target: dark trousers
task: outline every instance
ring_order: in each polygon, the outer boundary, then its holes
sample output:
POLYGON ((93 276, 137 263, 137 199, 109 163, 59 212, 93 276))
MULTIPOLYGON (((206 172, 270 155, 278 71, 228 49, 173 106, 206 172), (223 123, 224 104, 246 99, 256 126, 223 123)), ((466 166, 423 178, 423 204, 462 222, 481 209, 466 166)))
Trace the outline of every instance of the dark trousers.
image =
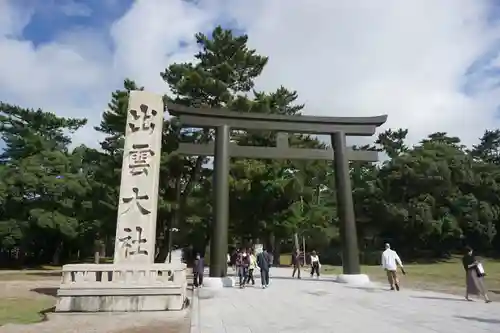
POLYGON ((315 263, 312 263, 311 272, 311 276, 312 278, 315 272, 318 277, 320 276, 319 269, 319 264, 317 262, 313 262, 315 263))
POLYGON ((203 273, 193 272, 193 285, 196 287, 198 287, 202 285, 203 283, 203 273))
POLYGON ((254 284, 255 286, 255 282, 253 274, 254 270, 253 268, 252 268, 248 270, 248 274, 246 282, 247 284, 250 283, 251 280, 253 286, 254 284))
POLYGON ((295 275, 296 272, 297 274, 297 276, 300 280, 301 276, 301 272, 300 265, 294 265, 292 276, 293 278, 295 275))
POLYGON ((261 278, 261 283, 264 287, 265 286, 269 285, 269 269, 262 269, 260 270, 261 278))
POLYGON ((238 271, 239 281, 240 286, 244 286, 246 281, 248 272, 248 268, 246 267, 240 267, 242 266, 238 267, 238 271))

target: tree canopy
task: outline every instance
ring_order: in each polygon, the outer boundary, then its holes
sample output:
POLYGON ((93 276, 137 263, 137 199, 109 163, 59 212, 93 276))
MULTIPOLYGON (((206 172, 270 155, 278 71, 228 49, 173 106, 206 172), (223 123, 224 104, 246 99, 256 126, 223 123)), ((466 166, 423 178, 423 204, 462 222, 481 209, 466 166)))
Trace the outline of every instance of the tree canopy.
MULTIPOLYGON (((86 124, 86 119, 69 119, 40 109, 35 110, 0 102, 0 135, 3 143, 0 158, 0 258, 2 265, 56 263, 84 260, 102 246, 109 257, 113 253, 127 106, 129 91, 143 89, 139 83, 126 78, 121 89, 111 93, 109 104, 95 130, 105 136, 98 148, 74 145, 72 134, 86 124)), ((363 261, 371 263, 370 254, 389 242, 407 257, 445 257, 467 245, 489 254, 496 254, 500 248, 500 145, 500 129, 485 130, 484 135, 469 149, 457 138, 441 132, 431 134, 413 146, 407 143, 408 129, 387 129, 372 139, 374 143, 354 149, 373 149, 383 152, 387 158, 380 163, 351 162, 350 169, 359 241, 363 261)), ((230 247, 245 246, 257 242, 266 244, 276 252, 292 250, 294 234, 305 240, 308 248, 323 252, 325 261, 338 262, 341 249, 332 163, 328 161, 253 160, 232 158, 230 166, 230 247)), ((170 92, 163 100, 190 106, 223 107, 241 112, 300 115, 305 105, 298 103, 298 93, 282 86, 273 91, 256 91, 255 84, 269 59, 248 46, 248 37, 218 27, 209 35, 199 33, 195 36, 199 50, 190 62, 169 64, 160 74, 170 92)), ((210 228, 212 221, 212 169, 207 157, 184 157, 174 153, 180 142, 206 143, 213 140, 213 132, 206 129, 183 129, 174 116, 164 123, 158 206, 157 262, 164 261, 170 244, 176 247, 190 247, 203 253, 210 241, 210 228)), ((231 140, 239 145, 270 146, 276 145, 276 133, 262 130, 231 131, 231 140)), ((294 134, 290 136, 290 146, 324 149, 325 143, 312 136, 294 134)))

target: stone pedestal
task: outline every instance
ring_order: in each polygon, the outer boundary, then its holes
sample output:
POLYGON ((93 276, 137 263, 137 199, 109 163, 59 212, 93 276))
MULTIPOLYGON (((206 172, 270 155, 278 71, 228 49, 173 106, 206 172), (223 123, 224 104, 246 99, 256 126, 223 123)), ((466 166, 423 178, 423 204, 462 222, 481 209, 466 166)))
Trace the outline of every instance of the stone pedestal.
POLYGON ((370 284, 370 280, 367 274, 342 274, 337 276, 336 281, 340 283, 344 283, 354 285, 365 285, 370 284))
POLYGON ((182 264, 116 265, 79 264, 63 266, 62 279, 57 295, 58 299, 56 306, 56 312, 107 312, 140 311, 178 310, 183 309, 186 298, 187 281, 186 276, 186 266, 182 264))
POLYGON ((211 298, 217 295, 219 291, 223 288, 230 288, 235 286, 235 280, 231 277, 205 277, 203 281, 203 287, 199 289, 198 294, 200 298, 211 298))

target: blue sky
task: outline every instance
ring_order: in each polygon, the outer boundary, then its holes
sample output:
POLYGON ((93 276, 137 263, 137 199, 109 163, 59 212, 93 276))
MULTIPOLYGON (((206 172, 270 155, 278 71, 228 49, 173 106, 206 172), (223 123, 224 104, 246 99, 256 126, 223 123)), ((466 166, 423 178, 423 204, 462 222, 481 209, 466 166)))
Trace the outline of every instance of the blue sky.
POLYGON ((170 63, 191 61, 196 49, 193 37, 198 31, 209 32, 217 23, 248 33, 250 46, 271 58, 257 85, 259 89, 271 91, 282 85, 298 92, 300 101, 306 104, 306 113, 315 115, 354 116, 389 115, 387 126, 410 128, 410 141, 416 142, 432 131, 445 131, 461 137, 466 144, 474 144, 485 128, 500 127, 497 109, 500 101, 500 0, 387 0, 375 2, 367 0, 195 0, 142 0, 0 0, 0 100, 28 107, 40 107, 64 116, 88 118, 90 126, 75 135, 75 142, 97 146, 99 138, 92 129, 99 121, 113 90, 118 89, 125 78, 131 78, 155 92, 168 94, 168 88, 159 75, 170 63))
POLYGON ((69 29, 74 29, 80 27, 90 27, 97 30, 106 31, 116 19, 125 14, 132 4, 133 0, 119 0, 114 1, 96 0, 75 0, 71 1, 59 0, 47 1, 32 1, 34 6, 34 13, 29 23, 23 30, 23 37, 28 40, 33 41, 35 46, 49 42, 55 38, 63 31, 69 29), (45 5, 48 1, 49 6, 45 5))

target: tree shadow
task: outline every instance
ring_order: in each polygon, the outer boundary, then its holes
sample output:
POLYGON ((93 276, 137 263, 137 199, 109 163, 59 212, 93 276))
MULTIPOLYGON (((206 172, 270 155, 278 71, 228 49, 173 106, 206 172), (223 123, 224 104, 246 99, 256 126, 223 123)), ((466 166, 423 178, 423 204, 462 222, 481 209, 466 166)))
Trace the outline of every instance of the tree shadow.
POLYGON ((483 323, 498 324, 500 324, 500 320, 499 319, 481 318, 477 317, 459 316, 454 316, 457 318, 468 320, 475 321, 483 323))
POLYGON ((430 296, 409 296, 412 298, 422 299, 435 300, 455 301, 462 302, 467 302, 467 300, 458 298, 448 297, 430 296))
POLYGON ((320 296, 326 296, 331 295, 331 293, 321 290, 317 290, 315 291, 305 291, 305 293, 310 295, 322 297, 320 296))
POLYGON ((32 271, 59 271, 60 267, 50 267, 42 265, 37 266, 37 265, 30 266, 10 265, 4 265, 4 266, 0 268, 0 271, 27 271, 25 272, 32 271))
POLYGON ((33 276, 48 277, 59 277, 61 276, 61 272, 57 271, 49 271, 45 272, 30 272, 25 274, 28 275, 33 276))
MULTIPOLYGON (((338 283, 335 279, 329 278, 321 278, 321 277, 318 279, 314 277, 314 278, 308 277, 310 276, 303 277, 300 279, 296 278, 298 277, 284 276, 270 276, 271 281, 272 280, 294 280, 308 282, 329 282, 338 283)), ((256 275, 255 278, 259 277, 260 279, 260 275, 256 275)))
POLYGON ((378 287, 362 287, 352 286, 348 286, 348 288, 353 289, 361 290, 367 292, 372 292, 370 293, 377 292, 396 292, 388 288, 378 287))
POLYGON ((42 318, 42 321, 47 321, 49 319, 48 316, 49 313, 54 313, 56 308, 55 306, 48 308, 41 311, 39 313, 42 318))
POLYGON ((29 290, 31 291, 48 296, 55 297, 57 296, 57 292, 58 288, 54 287, 49 287, 45 288, 36 288, 29 290))

